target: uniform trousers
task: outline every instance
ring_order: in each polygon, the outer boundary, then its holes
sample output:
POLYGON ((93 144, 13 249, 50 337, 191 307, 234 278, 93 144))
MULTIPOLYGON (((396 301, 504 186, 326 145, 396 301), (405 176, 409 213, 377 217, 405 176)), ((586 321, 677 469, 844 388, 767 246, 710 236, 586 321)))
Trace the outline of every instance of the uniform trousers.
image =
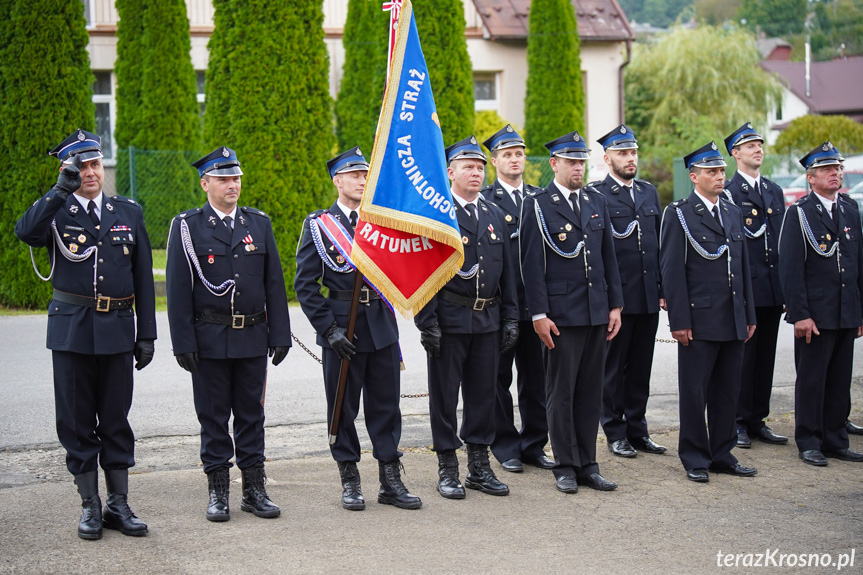
POLYGON ((433 449, 438 452, 458 449, 462 444, 459 438, 468 444, 490 445, 494 438, 494 416, 495 390, 500 354, 500 331, 472 334, 442 333, 440 358, 428 358, 429 402, 433 444, 433 449), (458 430, 457 413, 460 383, 463 403, 462 429, 458 430))
POLYGON ((757 328, 752 337, 745 345, 743 361, 740 396, 737 411, 737 426, 754 433, 765 426, 764 420, 769 415, 779 326, 783 310, 783 306, 755 307, 757 328))
POLYGON ((68 470, 74 475, 95 471, 99 464, 106 471, 127 469, 134 466, 134 435, 128 420, 133 394, 133 352, 103 355, 94 355, 55 350, 52 352, 55 401, 56 425, 59 440, 67 452, 66 462, 68 470))
MULTIPOLYGON (((355 423, 359 411, 361 392, 366 427, 373 447, 373 457, 379 461, 388 462, 396 460, 402 455, 398 448, 401 432, 399 350, 398 343, 371 352, 358 352, 350 359, 344 398, 339 423, 336 442, 330 446, 332 457, 339 462, 360 462, 360 444, 355 423)), ((333 349, 324 347, 323 352, 323 365, 326 396, 328 429, 331 424, 337 389, 341 360, 333 349)))
POLYGON ((813 335, 810 344, 805 343, 805 338, 795 338, 795 360, 797 376, 795 390, 795 438, 799 451, 813 450, 825 450, 834 451, 850 447, 845 423, 850 407, 850 396, 849 389, 852 373, 854 344, 856 332, 855 328, 831 330, 822 328, 819 335, 813 335))
POLYGON ((688 347, 678 343, 678 376, 680 429, 678 453, 685 469, 690 470, 698 468, 723 468, 733 466, 738 460, 730 453, 737 440, 735 416, 739 396, 741 368, 745 343, 741 340, 723 341, 696 340, 690 340, 688 347), (705 407, 707 415, 707 424, 705 427, 705 407))
POLYGON ((501 354, 497 383, 497 393, 495 405, 495 436, 491 448, 494 455, 501 463, 514 458, 532 460, 544 455, 544 447, 548 441, 548 429, 546 413, 546 391, 542 352, 543 344, 534 330, 532 321, 519 321, 519 336, 516 346, 508 352, 501 354), (515 428, 513 399, 510 390, 513 378, 513 361, 517 370, 518 407, 521 419, 521 431, 515 428))
POLYGON ((647 314, 623 314, 619 332, 607 345, 601 415, 600 419, 607 441, 612 442, 627 438, 641 438, 649 435, 645 414, 650 390, 650 380, 659 316, 658 312, 647 314))
POLYGON ((264 408, 263 403, 267 372, 267 356, 245 358, 221 359, 201 358, 196 372, 192 374, 194 402, 201 429, 201 458, 205 473, 232 467, 230 460, 236 451, 236 464, 241 469, 253 468, 264 462, 264 408), (228 422, 233 413, 233 442, 229 433, 228 422))
POLYGON ((547 420, 556 463, 553 472, 556 477, 567 476, 585 477, 600 470, 596 461, 596 442, 601 402, 607 329, 607 324, 594 326, 558 327, 559 336, 553 336, 555 348, 550 350, 543 346, 547 391, 547 420))

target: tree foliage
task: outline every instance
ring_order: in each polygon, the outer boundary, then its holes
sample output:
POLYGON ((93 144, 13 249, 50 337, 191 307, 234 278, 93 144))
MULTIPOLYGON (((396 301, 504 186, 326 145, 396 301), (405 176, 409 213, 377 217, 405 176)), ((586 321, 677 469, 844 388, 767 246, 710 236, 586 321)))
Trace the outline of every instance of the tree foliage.
POLYGON ((369 158, 371 152, 386 83, 387 63, 389 12, 382 11, 380 0, 349 0, 343 39, 345 58, 338 98, 335 103, 335 111, 337 122, 337 135, 339 150, 345 150, 358 145, 369 158))
POLYGON ((628 19, 641 23, 648 23, 657 27, 667 27, 675 22, 683 15, 686 21, 690 15, 692 0, 618 0, 628 19))
POLYGON ((785 37, 802 32, 807 14, 807 0, 741 0, 738 12, 738 18, 746 21, 746 26, 753 30, 762 30, 767 36, 776 37, 785 37))
POLYGON ((781 94, 781 86, 757 65, 760 57, 752 35, 743 30, 701 26, 695 29, 676 28, 650 45, 636 45, 631 63, 625 70, 626 118, 638 137, 643 157, 650 158, 650 162, 641 161, 641 173, 655 183, 665 197, 669 197, 673 183, 669 177, 673 158, 681 157, 710 140, 716 140, 721 147, 723 138, 745 121, 751 121, 757 129, 764 131, 768 113, 781 94))
POLYGON ((236 150, 244 172, 241 204, 260 208, 271 217, 288 286, 292 286, 295 267, 293 252, 305 215, 332 202, 334 190, 325 165, 334 149, 332 102, 328 90, 329 65, 323 30, 323 14, 320 0, 295 0, 289 3, 264 0, 216 0, 215 29, 209 45, 211 67, 206 82, 207 108, 203 117, 207 151, 223 144, 236 150))
POLYGON ((863 126, 846 116, 833 116, 805 115, 791 121, 789 126, 779 135, 773 149, 780 154, 787 154, 797 157, 802 157, 817 146, 826 141, 830 141, 845 155, 863 153, 863 126))
POLYGON ((697 21, 712 25, 720 25, 726 22, 736 20, 737 13, 740 5, 740 0, 695 0, 693 4, 695 15, 697 21))
MULTIPOLYGON (((0 227, 6 240, 0 247, 0 303, 11 306, 35 307, 46 304, 50 296, 50 284, 41 282, 32 271, 28 248, 14 238, 13 229, 17 219, 57 181, 58 161, 46 155, 46 150, 51 149, 77 128, 93 130, 95 121, 92 91, 93 78, 86 49, 88 38, 82 3, 65 0, 6 0, 0 23, 0 134, 0 155, 5 161, 6 192, 0 195, 0 227)), ((49 269, 45 250, 37 250, 37 260, 43 273, 49 269)))
POLYGON ((585 99, 582 80, 579 38, 575 13, 569 0, 533 0, 530 11, 527 44, 528 75, 525 102, 525 137, 528 153, 539 155, 545 152, 545 143, 574 130, 584 135, 584 121, 585 99))
POLYGON ((445 146, 470 136, 474 121, 474 105, 472 68, 465 37, 465 21, 463 0, 435 0, 434 2, 424 1, 415 2, 413 6, 417 28, 429 73, 445 146))

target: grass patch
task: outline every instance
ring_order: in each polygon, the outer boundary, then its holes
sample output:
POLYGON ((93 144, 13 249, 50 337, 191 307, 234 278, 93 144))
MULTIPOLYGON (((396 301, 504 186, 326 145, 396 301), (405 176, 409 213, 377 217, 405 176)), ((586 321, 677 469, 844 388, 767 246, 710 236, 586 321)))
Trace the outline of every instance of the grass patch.
POLYGON ((47 313, 47 309, 33 309, 15 308, 11 308, 0 304, 0 316, 9 316, 32 315, 43 315, 47 313))
POLYGON ((166 265, 167 258, 166 249, 152 249, 153 263, 153 269, 165 269, 166 265))

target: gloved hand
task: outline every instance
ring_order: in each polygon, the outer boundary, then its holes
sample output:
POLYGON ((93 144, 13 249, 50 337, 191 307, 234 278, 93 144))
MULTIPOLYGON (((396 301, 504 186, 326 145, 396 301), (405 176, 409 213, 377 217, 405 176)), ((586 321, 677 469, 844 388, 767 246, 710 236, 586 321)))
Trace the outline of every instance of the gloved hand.
POLYGON ((509 318, 505 318, 502 322, 502 335, 501 352, 505 353, 511 350, 517 343, 519 332, 518 320, 509 318))
POLYGON ((135 368, 140 371, 145 367, 150 364, 154 356, 154 340, 139 340, 135 342, 133 354, 136 360, 135 368))
POLYGON ((183 369, 191 373, 193 373, 197 371, 199 361, 197 352, 191 352, 187 353, 179 354, 175 356, 178 363, 183 369))
POLYGON ((76 154, 73 158, 71 164, 64 167, 60 172, 56 183, 53 189, 57 197, 64 201, 70 194, 78 190, 81 186, 82 181, 80 171, 82 163, 79 155, 76 154))
POLYGON ((269 348, 268 353, 269 357, 272 357, 272 365, 277 366, 285 359, 288 354, 290 348, 287 346, 277 346, 269 348))
POLYGON ((352 356, 356 353, 356 348, 354 344, 347 339, 345 329, 338 326, 336 322, 334 322, 323 334, 332 348, 341 359, 346 360, 350 360, 352 356))
POLYGON ((440 352, 442 333, 438 323, 435 323, 421 330, 421 343, 431 358, 440 358, 440 352))

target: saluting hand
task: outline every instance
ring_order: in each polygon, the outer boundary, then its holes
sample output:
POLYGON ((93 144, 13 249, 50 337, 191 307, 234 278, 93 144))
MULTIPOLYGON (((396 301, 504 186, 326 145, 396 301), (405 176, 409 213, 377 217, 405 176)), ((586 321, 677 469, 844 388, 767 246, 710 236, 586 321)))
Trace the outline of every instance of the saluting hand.
POLYGON ((805 337, 808 345, 811 341, 812 335, 821 335, 813 319, 808 318, 806 319, 795 322, 795 338, 805 337))
POLYGON ((547 318, 536 319, 533 323, 535 331, 548 349, 554 349, 555 346, 552 338, 552 334, 558 336, 560 335, 559 331, 554 322, 551 319, 547 318))
POLYGON ((60 172, 56 183, 53 189, 58 197, 65 200, 69 194, 76 192, 81 186, 82 181, 80 171, 82 165, 81 156, 77 154, 73 156, 71 165, 64 166, 60 172))

